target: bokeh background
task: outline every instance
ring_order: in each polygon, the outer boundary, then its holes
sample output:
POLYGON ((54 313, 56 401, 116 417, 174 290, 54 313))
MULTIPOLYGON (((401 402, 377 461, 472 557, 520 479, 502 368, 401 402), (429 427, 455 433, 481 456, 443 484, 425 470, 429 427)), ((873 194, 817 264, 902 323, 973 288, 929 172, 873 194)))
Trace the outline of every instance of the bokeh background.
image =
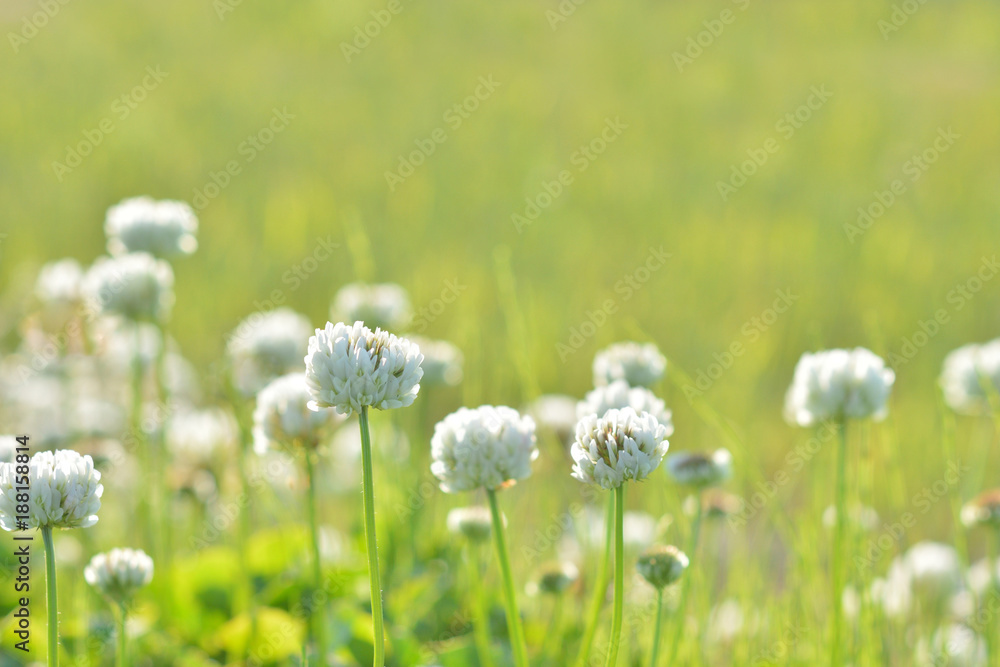
MULTIPOLYGON (((521 1, 444 4, 420 0, 266 3, 214 0, 58 2, 41 28, 26 28, 45 2, 6 0, 0 6, 0 170, 2 334, 11 349, 40 264, 68 255, 86 264, 104 252, 103 218, 108 205, 139 194, 193 201, 233 159, 242 170, 200 210, 199 251, 175 263, 177 300, 169 330, 186 356, 205 370, 223 356, 228 331, 275 295, 322 326, 336 288, 355 279, 399 282, 410 291, 416 309, 431 308, 453 282, 465 289, 430 318, 423 334, 455 342, 466 354, 466 381, 458 393, 434 398, 428 414, 435 420, 461 404, 523 404, 542 391, 581 395, 590 387, 593 352, 619 339, 652 339, 671 360, 666 395, 676 426, 672 449, 732 446, 738 464, 732 491, 747 498, 809 435, 782 422, 782 397, 802 351, 856 344, 897 356, 939 309, 949 318, 897 371, 889 419, 870 438, 877 474, 872 501, 887 521, 910 506, 913 494, 943 475, 942 417, 936 379, 947 350, 996 337, 1000 328, 1000 279, 984 280, 969 298, 955 296, 997 252, 1000 193, 1000 4, 992 0, 700 2, 521 1), (746 348, 694 402, 683 392, 684 378, 708 371, 735 341, 746 348), (447 137, 404 181, 391 188, 386 176, 439 127, 447 137), (564 169, 574 180, 526 227, 512 221, 564 169), (771 138, 779 148, 725 199, 717 186, 771 138), (906 190, 860 235, 849 227, 898 178, 906 190), (67 174, 54 167, 106 118, 114 128, 67 174), (581 171, 573 156, 600 135, 608 119, 619 119, 626 128, 581 171), (670 255, 627 299, 614 286, 645 263, 651 247, 670 255), (276 108, 293 117, 249 162, 243 142, 267 126, 276 108), (744 331, 773 304, 779 289, 799 297, 752 341, 744 331), (914 182, 908 166, 947 130, 958 136, 914 182), (500 83, 454 128, 448 111, 474 93, 482 78, 500 83), (789 137, 779 129, 819 88, 831 93, 789 137), (347 45, 391 4, 398 10, 357 53, 344 54, 347 45), (338 246, 310 273, 289 278, 318 247, 318 238, 338 246), (610 298, 617 310, 599 326, 583 325, 610 298), (167 74, 136 99, 149 67, 167 74), (678 67, 677 54, 697 55, 678 67)), ((831 492, 832 452, 823 449, 767 509, 779 517, 717 536, 722 574, 712 599, 773 599, 776 618, 823 618, 821 556, 806 547, 825 538, 818 518, 831 492)), ((541 462, 537 477, 508 495, 518 519, 514 551, 580 493, 557 451, 541 462)), ((961 418, 954 433, 958 458, 980 456, 955 493, 961 499, 997 482, 995 454, 972 444, 991 435, 989 421, 961 418)), ((953 503, 940 502, 902 540, 954 540, 953 503)))

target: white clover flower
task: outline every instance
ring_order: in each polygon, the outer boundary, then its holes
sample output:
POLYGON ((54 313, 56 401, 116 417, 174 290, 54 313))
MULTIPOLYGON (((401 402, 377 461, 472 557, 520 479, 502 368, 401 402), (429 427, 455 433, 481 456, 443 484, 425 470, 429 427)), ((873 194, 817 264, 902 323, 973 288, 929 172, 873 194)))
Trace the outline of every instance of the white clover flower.
POLYGON ((117 315, 133 320, 162 320, 167 317, 173 302, 173 273, 169 264, 146 253, 132 253, 113 258, 103 257, 97 259, 84 276, 83 288, 90 310, 95 313, 117 315))
POLYGON ((463 535, 472 542, 484 542, 490 539, 492 527, 492 518, 489 509, 482 506, 459 507, 451 510, 447 514, 446 524, 450 532, 463 535))
POLYGON ((657 589, 662 589, 676 582, 682 575, 689 565, 689 558, 677 547, 670 545, 652 547, 643 553, 637 560, 636 567, 639 574, 649 583, 657 589))
POLYGON ((80 290, 84 275, 82 267, 75 259, 67 258, 45 264, 40 271, 35 286, 35 294, 42 303, 48 305, 64 305, 76 303, 82 298, 80 290))
POLYGON ((436 425, 431 442, 432 472, 439 480, 441 489, 448 493, 474 490, 481 487, 491 490, 503 488, 529 476, 531 472, 531 462, 538 456, 534 420, 506 406, 482 406, 475 409, 462 408, 446 417, 436 425))
POLYGON ((210 459, 217 450, 227 448, 235 444, 238 438, 238 428, 234 417, 230 412, 216 408, 211 409, 182 411, 171 417, 167 424, 165 435, 167 445, 176 457, 186 462, 204 462, 210 459))
POLYGON ((732 475, 732 456, 728 449, 721 448, 710 453, 688 452, 680 452, 666 456, 666 470, 670 477, 677 483, 701 488, 718 485, 728 480, 732 475))
POLYGON ((288 308, 280 308, 265 312, 256 312, 241 322, 230 336, 227 345, 227 351, 232 363, 233 384, 245 397, 254 394, 274 378, 303 368, 303 359, 313 327, 308 318, 288 308))
POLYGON ((651 387, 661 380, 666 370, 667 360, 653 343, 622 342, 611 345, 597 354, 593 362, 594 386, 603 386, 621 379, 631 386, 651 387))
POLYGON ((887 615, 896 618, 905 617, 913 608, 914 602, 918 602, 925 613, 942 614, 953 599, 964 587, 963 569, 957 551, 949 545, 925 541, 914 545, 904 554, 895 558, 890 565, 886 579, 873 582, 872 597, 880 601, 887 615))
POLYGON ((29 464, 0 463, 0 527, 8 531, 18 530, 17 516, 25 513, 18 511, 17 486, 29 486, 28 525, 33 528, 53 527, 58 528, 69 528, 88 527, 97 523, 103 486, 100 482, 101 474, 94 467, 91 457, 81 455, 73 450, 40 451, 31 457, 29 464), (23 483, 26 472, 27 484, 23 483), (29 470, 23 471, 26 464, 29 470))
POLYGON ((186 202, 171 200, 154 200, 148 197, 135 197, 123 201, 109 208, 106 215, 105 233, 108 238, 108 252, 113 255, 140 252, 145 252, 163 258, 194 253, 198 245, 196 237, 199 222, 192 208, 186 202))
POLYGON ((463 354, 456 346, 446 341, 432 340, 417 336, 413 336, 408 339, 417 346, 424 359, 421 365, 423 372, 421 383, 427 386, 456 386, 461 383, 463 376, 463 354))
POLYGON ((641 386, 632 387, 623 380, 616 380, 606 385, 598 386, 587 394, 584 399, 577 404, 576 411, 577 420, 591 414, 601 416, 610 409, 618 409, 630 407, 638 414, 645 412, 652 414, 660 424, 666 427, 668 437, 673 434, 672 412, 666 408, 664 401, 660 399, 650 390, 641 386))
POLYGON ((555 394, 546 394, 538 397, 527 406, 526 411, 542 429, 548 429, 561 441, 568 442, 572 440, 577 421, 576 410, 577 400, 570 396, 555 394))
POLYGON ((526 588, 529 595, 534 595, 540 593, 552 595, 558 595, 566 591, 579 577, 579 570, 574 563, 567 561, 557 561, 543 564, 539 569, 536 581, 531 582, 526 588))
POLYGON ((393 283, 379 284, 369 284, 357 282, 343 286, 337 293, 331 306, 331 319, 336 321, 355 322, 360 321, 370 328, 378 328, 396 330, 404 330, 411 320, 413 312, 407 291, 401 286, 393 283))
POLYGON ((965 414, 974 414, 982 412, 990 406, 985 387, 992 386, 992 391, 1000 392, 1000 338, 981 345, 973 344, 961 347, 948 354, 945 358, 940 381, 946 403, 957 412, 965 414))
POLYGON ((317 446, 320 439, 337 418, 333 410, 324 409, 318 410, 310 408, 311 395, 304 376, 299 372, 276 378, 259 392, 253 418, 254 449, 259 454, 263 454, 273 447, 287 447, 291 445, 317 446))
POLYGON ((796 367, 792 383, 786 395, 785 406, 785 418, 789 423, 800 426, 811 426, 823 420, 844 418, 863 419, 871 417, 878 421, 884 418, 887 412, 887 400, 895 379, 894 371, 886 367, 882 359, 867 349, 857 347, 853 350, 840 349, 803 354, 796 367))
POLYGON ((84 579, 110 601, 117 604, 129 603, 137 591, 151 582, 154 571, 153 561, 144 551, 137 549, 124 549, 116 548, 108 552, 95 555, 84 569, 84 579))
POLYGON ((921 667, 939 667, 945 665, 949 667, 986 667, 988 663, 988 647, 984 639, 968 626, 960 623, 953 623, 936 630, 929 643, 922 639, 917 648, 917 664, 921 667))
POLYGON ((602 416, 590 414, 579 421, 576 431, 576 439, 571 448, 571 455, 574 461, 572 476, 582 482, 594 484, 606 489, 617 488, 630 479, 638 481, 646 478, 660 463, 668 449, 667 428, 659 423, 654 416, 648 413, 637 414, 632 408, 611 409, 602 416))
POLYGON ((333 407, 341 414, 360 413, 363 407, 372 407, 383 410, 409 406, 413 403, 420 388, 423 356, 416 344, 380 329, 371 330, 359 321, 352 326, 342 323, 335 324, 328 322, 325 329, 316 329, 315 335, 310 338, 306 358, 306 378, 313 400, 309 405, 314 409, 333 407))

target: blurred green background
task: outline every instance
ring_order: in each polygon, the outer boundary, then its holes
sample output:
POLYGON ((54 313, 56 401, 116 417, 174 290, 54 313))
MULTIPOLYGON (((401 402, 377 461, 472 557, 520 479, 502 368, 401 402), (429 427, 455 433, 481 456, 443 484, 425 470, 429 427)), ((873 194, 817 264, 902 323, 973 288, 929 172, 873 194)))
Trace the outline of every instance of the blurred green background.
MULTIPOLYGON (((704 370, 735 341, 747 348, 703 397, 734 425, 747 447, 735 453, 744 470, 734 489, 743 496, 753 490, 750 468, 764 472, 780 467, 788 448, 808 437, 781 422, 781 399, 800 353, 824 347, 864 345, 883 355, 895 353, 941 308, 950 318, 898 372, 883 458, 903 481, 894 493, 876 487, 877 504, 890 516, 908 505, 909 492, 941 476, 936 380, 944 354, 958 345, 995 338, 1000 330, 1000 280, 990 280, 958 309, 954 295, 997 250, 1000 193, 1000 3, 990 0, 934 0, 901 15, 900 3, 861 1, 584 2, 552 27, 557 1, 441 4, 422 0, 399 0, 398 11, 348 63, 342 47, 388 6, 382 0, 281 3, 69 1, 24 43, 10 44, 41 3, 6 0, 1 5, 0 209, 3 213, 0 276, 10 291, 24 294, 41 262, 69 255, 87 263, 104 251, 104 210, 124 198, 140 194, 191 201, 233 159, 242 169, 200 212, 199 251, 175 264, 177 301, 170 328, 186 356, 205 366, 222 355, 226 333, 276 291, 321 326, 336 288, 357 278, 399 282, 410 290, 416 309, 430 306, 452 280, 468 288, 430 322, 424 334, 453 341, 467 353, 465 401, 519 404, 537 390, 581 395, 589 388, 592 353, 615 339, 649 337, 690 376, 704 370), (511 219, 565 169, 575 179, 532 224, 519 231, 511 219), (771 137, 780 148, 725 202, 717 185, 771 137), (385 176, 439 127, 448 138, 392 192, 385 176), (115 129, 61 181, 52 166, 108 117, 115 129), (845 228, 897 178, 906 188, 864 234, 852 239, 845 228), (563 361, 557 349, 609 298, 618 312, 563 361), (671 256, 627 301, 614 285, 645 262, 651 246, 671 256), (295 116, 249 164, 240 144, 266 127, 276 107, 295 116), (777 289, 793 292, 799 299, 754 341, 742 330, 773 303, 777 289), (574 153, 600 135, 609 117, 628 127, 581 172, 574 153), (340 247, 295 289, 284 278, 327 237, 340 247), (833 93, 789 138, 776 125, 806 102, 815 86, 833 93), (454 129, 445 114, 473 93, 482 76, 501 84, 454 129), (907 162, 932 147, 942 127, 959 136, 914 183, 907 162), (150 65, 168 74, 122 119, 115 101, 140 85, 150 65), (702 53, 680 69, 674 60, 701 32, 702 53), (717 36, 707 32, 726 10, 732 19, 717 36)), ((720 446, 722 440, 675 387, 667 397, 677 426, 672 449, 720 446)), ((914 534, 948 540, 950 512, 943 502, 914 534)), ((963 498, 1000 479, 985 465, 963 483, 963 498)), ((958 444, 961 459, 963 441, 979 425, 962 421, 958 444)), ((569 484, 566 466, 555 465, 550 475, 569 484)), ((788 494, 809 493, 803 477, 788 494)))

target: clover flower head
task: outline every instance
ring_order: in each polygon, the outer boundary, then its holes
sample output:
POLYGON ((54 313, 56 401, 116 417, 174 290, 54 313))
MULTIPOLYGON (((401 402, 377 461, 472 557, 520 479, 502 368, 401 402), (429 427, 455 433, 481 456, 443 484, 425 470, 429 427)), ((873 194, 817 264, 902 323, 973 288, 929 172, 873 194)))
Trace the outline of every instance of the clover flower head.
POLYGON ((917 646, 916 654, 918 667, 936 667, 944 665, 951 667, 981 667, 987 665, 989 652, 987 643, 975 630, 965 624, 955 622, 938 628, 928 641, 922 639, 917 646))
POLYGON ((18 486, 29 486, 28 526, 32 528, 86 528, 97 523, 103 489, 100 472, 94 468, 93 460, 72 450, 40 451, 31 457, 28 463, 0 463, 0 527, 8 531, 19 529, 17 516, 25 513, 18 510, 18 486), (25 474, 28 484, 22 484, 25 474))
POLYGON ((198 220, 192 208, 186 202, 171 200, 155 200, 149 197, 135 197, 123 201, 109 208, 106 215, 105 232, 108 239, 108 252, 113 255, 121 255, 129 253, 144 252, 163 258, 191 254, 198 248, 197 238, 198 220))
POLYGON ((441 489, 448 493, 474 490, 481 487, 490 490, 502 489, 531 475, 531 463, 538 455, 534 420, 506 406, 482 406, 476 409, 462 408, 446 417, 436 425, 431 442, 432 472, 439 480, 441 489))
POLYGON ((595 414, 587 415, 579 421, 571 453, 574 463, 572 476, 582 482, 597 485, 605 489, 617 488, 629 480, 639 481, 649 476, 659 465, 668 449, 667 427, 659 423, 655 417, 648 413, 637 414, 632 408, 611 409, 601 416, 595 414))
POLYGON ((484 542, 490 539, 492 526, 491 514, 487 508, 480 506, 472 506, 452 509, 448 513, 446 523, 450 532, 463 535, 471 542, 484 542))
POLYGON ((176 457, 186 462, 204 462, 209 460, 215 452, 235 444, 238 438, 238 429, 234 416, 229 412, 216 408, 199 410, 187 410, 179 412, 168 420, 165 434, 167 446, 176 457))
POLYGON ((545 394, 538 397, 527 406, 526 411, 535 421, 540 428, 549 430, 562 442, 568 442, 572 440, 577 421, 576 410, 577 400, 570 396, 557 394, 545 394))
POLYGON ((292 373, 273 380, 258 393, 253 419, 254 450, 263 456, 269 449, 295 446, 316 447, 329 428, 337 421, 341 421, 333 410, 325 409, 316 410, 309 407, 312 398, 304 376, 300 373, 292 373))
MULTIPOLYGON (((848 508, 847 515, 848 523, 853 525, 862 532, 873 532, 879 527, 879 516, 876 510, 868 506, 857 504, 853 504, 848 508)), ((835 528, 837 515, 837 510, 834 505, 830 505, 824 511, 822 515, 822 522, 825 527, 831 529, 835 528)))
POLYGON ((80 300, 81 296, 80 288, 84 275, 82 267, 75 259, 68 258, 44 264, 41 269, 35 284, 35 294, 42 304, 72 304, 80 300))
POLYGON ((683 552, 673 545, 659 545, 646 550, 637 560, 636 568, 639 574, 654 587, 660 590, 678 581, 689 565, 689 559, 683 552))
POLYGON ((678 484, 701 488, 718 485, 728 480, 732 474, 732 456, 728 449, 720 448, 711 453, 691 452, 680 452, 668 455, 666 459, 666 469, 669 476, 678 484))
POLYGON ((416 344, 380 329, 373 331, 359 321, 352 325, 327 323, 325 329, 317 329, 309 341, 305 358, 307 383, 313 399, 310 404, 313 409, 333 408, 342 414, 361 412, 362 408, 371 407, 383 410, 410 406, 418 394, 423 371, 421 367, 423 356, 416 344))
POLYGON ((910 598, 919 601, 924 608, 931 609, 940 608, 964 587, 963 569, 957 551, 949 545, 934 542, 924 541, 914 545, 903 555, 896 558, 890 566, 889 580, 895 580, 895 585, 907 587, 910 598))
POLYGON ((424 358, 421 364, 423 372, 421 383, 426 386, 457 386, 463 380, 463 354, 456 346, 449 342, 441 340, 432 340, 417 336, 413 336, 408 339, 416 345, 424 358))
POLYGON ((84 577, 87 582, 110 601, 117 604, 125 604, 133 598, 137 591, 150 583, 153 577, 154 569, 152 558, 140 549, 116 548, 108 552, 95 555, 84 569, 84 577))
POLYGON ((538 570, 537 581, 533 583, 529 592, 538 592, 551 595, 558 595, 566 591, 579 577, 579 571, 574 563, 567 561, 557 561, 544 564, 538 570))
POLYGON ((576 412, 578 420, 590 414, 602 415, 609 410, 630 407, 638 414, 645 412, 652 414, 660 424, 666 427, 668 437, 673 434, 672 412, 665 407, 665 403, 647 388, 639 386, 632 387, 625 380, 616 380, 605 385, 598 386, 587 394, 584 399, 577 404, 576 412))
POLYGON ((865 419, 870 417, 878 421, 884 418, 887 412, 887 400, 895 379, 894 371, 886 367, 882 359, 864 347, 851 350, 839 349, 804 354, 796 366, 792 383, 786 395, 785 406, 785 418, 792 425, 811 426, 825 419, 865 419))
POLYGON ((597 354, 593 362, 593 377, 595 386, 603 386, 622 379, 630 386, 651 387, 661 380, 666 370, 667 360, 653 343, 622 342, 611 345, 597 354))
POLYGON ((230 336, 227 345, 227 351, 232 363, 233 384, 245 396, 253 395, 274 378, 303 368, 303 359, 313 327, 308 318, 288 308, 279 308, 265 312, 255 312, 240 323, 230 336))
POLYGON ((401 286, 393 283, 371 284, 357 282, 343 286, 337 293, 331 306, 331 319, 349 322, 363 321, 370 327, 394 330, 404 330, 412 318, 413 313, 408 292, 401 286))
POLYGON ((173 304, 173 273, 169 264, 146 253, 131 253, 115 257, 99 257, 88 270, 83 281, 83 291, 89 310, 94 313, 120 316, 130 320, 158 321, 166 319, 173 304))
POLYGON ((1000 489, 993 489, 982 493, 965 504, 961 510, 960 517, 963 524, 967 527, 981 526, 1000 527, 1000 489))
POLYGON ((975 414, 983 412, 989 408, 989 397, 986 388, 991 387, 991 391, 1000 392, 1000 338, 987 343, 967 345, 954 350, 945 357, 940 382, 946 403, 957 412, 965 414, 975 414))

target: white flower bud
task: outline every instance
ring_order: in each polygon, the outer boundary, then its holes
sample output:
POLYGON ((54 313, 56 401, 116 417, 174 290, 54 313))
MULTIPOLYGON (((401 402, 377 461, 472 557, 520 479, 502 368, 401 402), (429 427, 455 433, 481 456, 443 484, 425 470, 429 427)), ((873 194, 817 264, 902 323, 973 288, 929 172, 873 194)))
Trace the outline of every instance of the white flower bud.
POLYGON ((337 417, 333 410, 324 409, 318 410, 310 409, 311 396, 304 376, 300 373, 293 373, 274 380, 258 393, 256 406, 253 416, 254 449, 259 454, 265 454, 269 448, 297 445, 315 447, 337 417))
POLYGON ((124 549, 115 548, 106 553, 96 554, 84 569, 84 579, 110 601, 117 604, 123 604, 131 601, 137 591, 150 583, 153 577, 154 568, 152 559, 142 550, 124 549))
POLYGON ((986 387, 992 386, 992 391, 1000 392, 1000 338, 988 343, 978 345, 974 344, 961 347, 948 354, 945 358, 940 381, 946 403, 955 411, 965 414, 978 414, 988 409, 989 403, 986 387))
POLYGON ((187 203, 173 200, 154 200, 146 196, 127 199, 108 209, 106 216, 105 233, 108 238, 108 253, 118 255, 137 252, 144 252, 163 258, 194 253, 198 245, 196 237, 198 222, 196 215, 187 203))
POLYGON ((730 478, 732 474, 732 456, 728 449, 722 448, 710 453, 686 452, 679 452, 666 457, 666 470, 670 477, 678 484, 702 488, 721 484, 730 478))
POLYGON ((99 257, 84 276, 83 290, 90 310, 95 313, 121 316, 131 320, 156 321, 166 319, 173 304, 173 273, 169 264, 146 253, 132 253, 113 258, 99 257))

